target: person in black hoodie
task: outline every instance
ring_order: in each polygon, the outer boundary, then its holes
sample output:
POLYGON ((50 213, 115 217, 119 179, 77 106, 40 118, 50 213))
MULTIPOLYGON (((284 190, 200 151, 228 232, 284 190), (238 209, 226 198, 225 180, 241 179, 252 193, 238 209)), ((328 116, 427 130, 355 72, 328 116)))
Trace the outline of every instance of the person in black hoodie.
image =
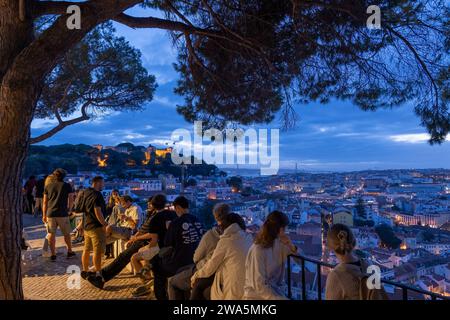
POLYGON ((193 256, 203 234, 203 226, 195 216, 189 213, 189 202, 184 196, 178 196, 173 203, 178 218, 172 221, 167 232, 164 243, 164 248, 161 249, 160 254, 151 260, 152 269, 154 274, 154 289, 155 295, 158 300, 167 300, 167 278, 176 274, 179 269, 193 263, 193 256))

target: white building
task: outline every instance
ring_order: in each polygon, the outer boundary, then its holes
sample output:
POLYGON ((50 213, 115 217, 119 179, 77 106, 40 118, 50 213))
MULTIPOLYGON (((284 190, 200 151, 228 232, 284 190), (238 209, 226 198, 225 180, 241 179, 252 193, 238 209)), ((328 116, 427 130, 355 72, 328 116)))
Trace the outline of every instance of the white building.
POLYGON ((140 183, 140 188, 141 190, 150 191, 162 191, 163 187, 162 182, 158 179, 150 179, 146 180, 141 180, 140 183))
POLYGON ((421 243, 417 245, 418 248, 422 248, 434 254, 439 255, 442 253, 450 250, 450 243, 421 243))

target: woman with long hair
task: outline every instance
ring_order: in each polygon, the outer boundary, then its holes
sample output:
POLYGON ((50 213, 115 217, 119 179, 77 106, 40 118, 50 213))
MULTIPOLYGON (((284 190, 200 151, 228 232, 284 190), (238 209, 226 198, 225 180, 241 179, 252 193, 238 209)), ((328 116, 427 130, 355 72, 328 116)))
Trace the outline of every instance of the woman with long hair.
MULTIPOLYGON (((118 189, 113 189, 110 196, 109 195, 108 201, 106 207, 106 214, 105 219, 109 225, 117 225, 120 221, 120 215, 124 212, 124 208, 122 206, 121 201, 121 197, 118 189)), ((113 257, 113 244, 106 244, 105 258, 108 259, 113 257)))
POLYGON ((108 201, 106 207, 106 217, 104 218, 108 219, 108 217, 110 217, 113 212, 113 208, 117 205, 120 205, 120 194, 118 190, 117 189, 113 189, 110 196, 108 197, 108 201))
POLYGON ((244 299, 253 300, 274 300, 287 299, 283 292, 279 292, 284 280, 284 271, 288 254, 297 254, 297 248, 292 242, 285 232, 285 228, 289 225, 289 220, 287 216, 281 212, 277 211, 273 211, 267 217, 261 229, 257 235, 252 246, 251 246, 246 259, 245 267, 246 271, 244 293, 244 299))

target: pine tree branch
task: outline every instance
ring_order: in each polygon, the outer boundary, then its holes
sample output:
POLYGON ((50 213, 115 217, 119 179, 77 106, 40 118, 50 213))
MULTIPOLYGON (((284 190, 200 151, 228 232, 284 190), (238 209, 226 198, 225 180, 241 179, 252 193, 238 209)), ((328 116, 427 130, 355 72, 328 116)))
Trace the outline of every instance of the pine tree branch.
POLYGON ((57 133, 61 131, 68 126, 76 124, 90 119, 89 115, 87 113, 87 108, 90 104, 92 102, 88 101, 82 106, 81 111, 82 115, 79 117, 69 120, 62 120, 58 110, 55 111, 55 117, 56 117, 58 121, 58 125, 53 128, 45 133, 38 136, 30 139, 30 144, 35 144, 43 141, 53 136, 57 133))

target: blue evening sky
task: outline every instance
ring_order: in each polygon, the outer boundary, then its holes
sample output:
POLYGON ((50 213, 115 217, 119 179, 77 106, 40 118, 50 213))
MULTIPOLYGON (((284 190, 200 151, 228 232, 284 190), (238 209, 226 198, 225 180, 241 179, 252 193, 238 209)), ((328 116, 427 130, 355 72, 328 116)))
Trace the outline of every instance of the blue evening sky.
MULTIPOLYGON (((296 110, 300 119, 295 129, 280 133, 280 165, 284 168, 293 168, 296 161, 300 170, 352 170, 398 168, 450 168, 450 145, 448 141, 441 145, 431 146, 427 143, 428 135, 410 106, 406 105, 395 109, 363 112, 348 102, 336 101, 325 105, 315 104, 297 106, 296 110)), ((140 49, 143 55, 143 62, 148 71, 156 76, 159 85, 152 102, 148 103, 143 112, 118 112, 97 117, 93 120, 69 127, 41 144, 47 145, 73 143, 115 145, 121 142, 131 142, 135 144, 163 146, 170 141, 171 132, 178 128, 185 128, 192 131, 192 124, 188 123, 176 111, 176 105, 183 102, 183 98, 172 93, 178 77, 172 66, 176 59, 176 53, 166 32, 161 30, 149 29, 134 30, 124 26, 116 24, 118 34, 124 36, 135 47, 140 49)), ((32 126, 32 136, 45 132, 55 124, 54 119, 34 120, 32 126)), ((278 128, 280 124, 278 119, 271 124, 260 128, 278 128)), ((129 11, 135 15, 143 14, 143 9, 136 8, 129 11)))

